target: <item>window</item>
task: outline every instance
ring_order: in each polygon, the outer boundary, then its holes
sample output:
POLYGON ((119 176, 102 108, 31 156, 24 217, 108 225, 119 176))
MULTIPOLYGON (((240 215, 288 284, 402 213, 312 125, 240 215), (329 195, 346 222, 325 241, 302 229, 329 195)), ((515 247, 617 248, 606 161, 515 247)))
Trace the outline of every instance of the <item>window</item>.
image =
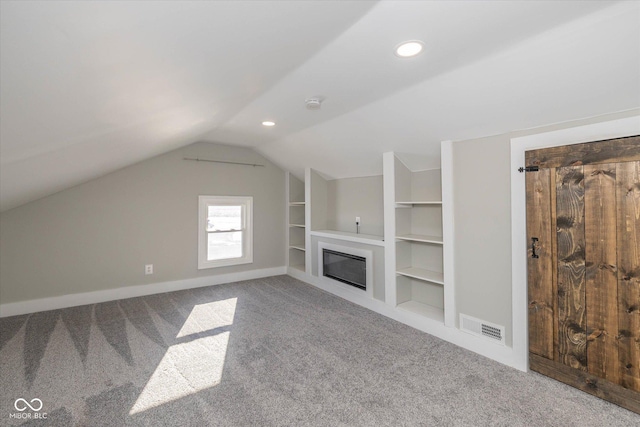
POLYGON ((203 269, 249 263, 253 262, 252 241, 252 197, 206 196, 199 196, 198 268, 203 269))

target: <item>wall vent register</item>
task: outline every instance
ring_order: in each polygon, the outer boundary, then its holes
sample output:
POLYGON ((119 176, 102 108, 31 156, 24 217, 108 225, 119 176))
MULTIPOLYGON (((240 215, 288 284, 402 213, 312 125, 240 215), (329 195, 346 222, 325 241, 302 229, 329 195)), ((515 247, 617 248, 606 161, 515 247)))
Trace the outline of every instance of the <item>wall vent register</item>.
POLYGON ((505 328, 502 326, 483 321, 464 314, 460 314, 460 328, 464 331, 480 337, 485 338, 500 344, 505 345, 505 328))

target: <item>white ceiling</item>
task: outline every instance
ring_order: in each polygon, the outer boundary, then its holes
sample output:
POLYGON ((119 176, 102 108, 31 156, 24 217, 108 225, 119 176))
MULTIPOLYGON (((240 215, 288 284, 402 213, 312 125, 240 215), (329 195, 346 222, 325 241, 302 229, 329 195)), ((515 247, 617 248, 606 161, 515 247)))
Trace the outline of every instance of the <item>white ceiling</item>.
POLYGON ((308 165, 334 178, 380 174, 382 151, 418 153, 423 165, 438 166, 440 141, 465 139, 640 107, 640 3, 636 2, 385 1, 381 2, 350 1, 80 2, 1 2, 0 41, 0 207, 3 211, 198 140, 251 146, 282 167, 298 174, 308 165), (413 59, 398 59, 392 52, 395 45, 411 38, 425 41, 425 53, 413 59), (303 100, 316 94, 326 98, 320 111, 306 111, 303 100), (266 118, 278 122, 272 129, 259 125, 266 118))

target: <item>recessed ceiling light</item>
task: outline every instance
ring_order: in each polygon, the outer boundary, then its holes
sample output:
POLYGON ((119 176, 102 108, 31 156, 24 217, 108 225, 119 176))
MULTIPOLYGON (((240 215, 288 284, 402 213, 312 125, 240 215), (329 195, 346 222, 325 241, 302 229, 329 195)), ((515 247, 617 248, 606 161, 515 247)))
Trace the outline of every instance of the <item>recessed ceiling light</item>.
POLYGON ((400 44, 395 48, 395 52, 396 56, 404 58, 408 57, 412 57, 417 55, 422 52, 424 46, 422 42, 417 40, 410 40, 412 41, 407 41, 400 44))
POLYGON ((264 126, 270 127, 275 126, 275 122, 271 121, 263 121, 262 124, 264 126))

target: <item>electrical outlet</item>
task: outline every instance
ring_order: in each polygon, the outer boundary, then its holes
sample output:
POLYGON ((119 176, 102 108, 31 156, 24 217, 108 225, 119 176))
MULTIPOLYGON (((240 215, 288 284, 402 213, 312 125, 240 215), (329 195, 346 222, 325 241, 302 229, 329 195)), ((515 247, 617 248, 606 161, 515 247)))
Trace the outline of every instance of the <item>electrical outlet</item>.
POLYGON ((359 223, 360 223, 360 218, 358 215, 356 218, 356 222, 359 223))
POLYGON ((149 275, 153 274, 153 264, 149 264, 145 265, 145 275, 149 275))

